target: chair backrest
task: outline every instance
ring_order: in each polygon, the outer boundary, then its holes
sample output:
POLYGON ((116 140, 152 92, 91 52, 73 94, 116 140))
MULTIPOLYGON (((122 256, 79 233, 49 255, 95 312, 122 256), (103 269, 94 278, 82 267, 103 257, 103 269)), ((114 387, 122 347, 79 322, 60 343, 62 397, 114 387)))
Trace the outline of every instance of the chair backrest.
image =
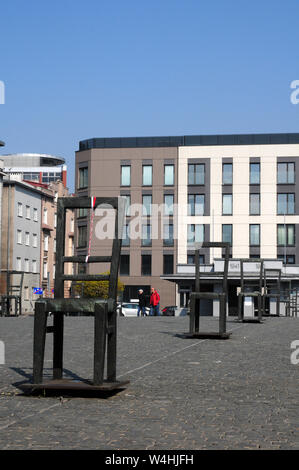
POLYGON ((258 289, 259 292, 262 293, 263 281, 264 264, 264 260, 259 258, 242 258, 244 259, 240 259, 240 275, 241 293, 244 293, 246 286, 246 280, 247 282, 247 287, 252 287, 253 281, 254 283, 253 278, 251 274, 251 277, 246 277, 246 270, 244 269, 244 265, 247 264, 255 264, 255 268, 257 269, 251 272, 256 273, 257 273, 258 277, 257 285, 258 289), (249 282, 247 281, 251 281, 251 283, 249 282))
POLYGON ((105 280, 109 282, 108 298, 116 300, 117 294, 117 286, 123 230, 123 225, 126 200, 122 197, 64 197, 57 200, 57 224, 56 247, 56 262, 54 292, 54 298, 64 298, 64 281, 96 281, 105 280), (112 246, 112 252, 110 256, 89 256, 87 261, 86 256, 65 256, 65 243, 66 209, 81 209, 86 208, 91 210, 95 210, 100 206, 111 208, 115 209, 115 221, 114 236, 112 246), (88 274, 64 274, 64 263, 87 263, 110 263, 110 274, 98 274, 94 275, 88 274))
POLYGON ((195 271, 196 275, 195 282, 195 292, 200 292, 200 283, 201 277, 216 277, 221 276, 222 280, 222 289, 223 293, 227 293, 227 284, 228 274, 229 258, 230 244, 225 242, 202 242, 199 247, 195 249, 195 271), (224 269, 222 273, 222 271, 216 272, 215 271, 211 272, 200 272, 200 265, 199 261, 200 257, 200 248, 221 248, 225 250, 224 263, 224 269))
POLYGON ((267 293, 267 289, 271 287, 273 287, 277 289, 277 293, 280 294, 281 286, 281 269, 269 268, 265 268, 264 271, 264 289, 265 293, 267 293))

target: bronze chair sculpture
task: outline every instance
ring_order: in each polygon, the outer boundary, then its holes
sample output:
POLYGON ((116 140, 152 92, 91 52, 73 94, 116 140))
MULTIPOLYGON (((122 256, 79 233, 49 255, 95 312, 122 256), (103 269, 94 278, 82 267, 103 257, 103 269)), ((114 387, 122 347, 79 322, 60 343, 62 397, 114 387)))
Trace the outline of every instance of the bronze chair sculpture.
POLYGON ((205 242, 200 245, 204 248, 222 248, 225 250, 224 267, 223 272, 211 272, 200 273, 199 254, 199 249, 195 249, 195 270, 196 274, 195 283, 195 292, 190 293, 190 322, 189 333, 186 333, 185 337, 192 338, 198 338, 225 339, 229 338, 230 334, 226 332, 226 314, 227 292, 227 283, 228 273, 229 255, 230 243, 214 242, 205 242), (200 299, 210 299, 219 301, 219 328, 218 332, 209 332, 200 330, 200 299), (203 273, 205 277, 222 277, 221 292, 201 292, 200 288, 201 284, 201 280, 203 273))
POLYGON ((30 389, 105 390, 112 390, 123 387, 129 381, 116 381, 116 351, 117 335, 116 326, 117 314, 116 309, 118 272, 119 268, 125 199, 116 197, 108 198, 72 197, 58 198, 58 210, 57 215, 58 227, 56 241, 56 267, 54 291, 54 299, 45 299, 36 302, 34 324, 33 369, 33 383, 23 385, 24 388, 30 389), (108 205, 115 210, 115 225, 111 256, 86 256, 65 256, 65 239, 66 209, 84 208, 95 209, 101 205, 108 205), (94 315, 94 363, 93 382, 87 380, 77 381, 63 379, 63 344, 64 314, 72 312, 90 313, 94 315), (84 299, 64 298, 64 281, 95 281, 105 280, 109 282, 108 299, 82 298, 84 299), (64 263, 85 263, 110 263, 110 274, 71 274, 64 274, 64 263), (43 369, 46 333, 53 333, 53 380, 43 382, 43 369), (47 327, 47 318, 50 311, 54 315, 53 326, 47 327), (107 376, 104 381, 105 359, 107 354, 107 376))

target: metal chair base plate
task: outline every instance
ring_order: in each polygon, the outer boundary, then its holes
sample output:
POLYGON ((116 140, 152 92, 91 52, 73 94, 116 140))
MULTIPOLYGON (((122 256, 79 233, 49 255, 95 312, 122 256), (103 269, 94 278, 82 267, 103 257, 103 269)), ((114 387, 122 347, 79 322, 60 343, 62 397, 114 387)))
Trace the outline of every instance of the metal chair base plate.
POLYGON ((110 382, 105 381, 99 385, 94 385, 91 381, 85 380, 80 381, 64 379, 58 380, 51 380, 38 384, 29 383, 25 383, 21 385, 22 389, 29 390, 33 392, 37 390, 50 390, 83 391, 113 391, 113 390, 125 388, 126 385, 130 383, 129 380, 110 382))
POLYGON ((264 323, 264 321, 262 320, 257 319, 259 318, 242 318, 244 319, 236 320, 237 323, 264 323))
POLYGON ((184 338, 189 338, 208 339, 227 339, 229 338, 231 334, 226 332, 227 333, 211 332, 196 332, 192 333, 188 332, 183 334, 184 338))

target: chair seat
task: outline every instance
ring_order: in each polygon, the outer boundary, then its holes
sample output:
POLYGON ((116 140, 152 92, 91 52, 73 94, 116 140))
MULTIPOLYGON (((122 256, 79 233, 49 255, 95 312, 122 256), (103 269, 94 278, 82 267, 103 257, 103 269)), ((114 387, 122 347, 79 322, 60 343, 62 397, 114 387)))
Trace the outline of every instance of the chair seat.
POLYGON ((95 309, 95 305, 108 305, 108 313, 114 310, 116 306, 116 302, 112 299, 86 298, 56 298, 54 299, 50 298, 48 299, 43 299, 36 302, 36 304, 45 304, 46 312, 62 313, 66 312, 67 313, 93 313, 95 309))
POLYGON ((215 299, 217 300, 225 298, 225 293, 204 292, 203 292, 193 292, 190 294, 190 298, 201 299, 215 299))

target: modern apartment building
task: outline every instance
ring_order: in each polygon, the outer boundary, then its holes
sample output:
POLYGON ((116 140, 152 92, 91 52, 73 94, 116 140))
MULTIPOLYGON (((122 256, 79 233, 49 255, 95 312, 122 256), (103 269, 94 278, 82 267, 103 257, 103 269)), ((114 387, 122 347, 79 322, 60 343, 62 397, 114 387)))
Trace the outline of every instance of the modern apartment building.
POLYGON ((64 158, 45 154, 27 153, 21 153, 19 154, 0 155, 4 162, 4 171, 9 175, 10 179, 21 181, 36 182, 47 184, 61 179, 65 187, 67 184, 67 169, 64 158))
MULTIPOLYGON (((180 301, 174 284, 169 283, 166 278, 176 272, 176 265, 193 264, 195 244, 204 241, 228 241, 231 245, 231 257, 235 259, 250 258, 279 259, 288 265, 299 263, 299 248, 295 245, 299 235, 299 134, 270 134, 224 135, 130 138, 101 138, 82 141, 76 154, 76 191, 78 195, 99 196, 125 195, 129 204, 143 204, 145 212, 150 210, 151 204, 165 204, 165 211, 171 214, 166 229, 162 226, 158 239, 153 239, 151 231, 153 220, 148 215, 142 220, 142 239, 132 240, 129 236, 130 225, 135 216, 132 212, 127 214, 127 230, 122 249, 120 275, 126 286, 125 294, 126 300, 136 296, 137 288, 155 286, 160 292, 162 305, 178 305, 180 301)), ((77 218, 78 236, 77 251, 85 254, 88 245, 89 221, 86 216, 77 218)), ((209 265, 223 256, 219 249, 207 249, 202 252, 201 263, 209 265)), ((92 235, 94 253, 101 254, 102 244, 92 235)))

